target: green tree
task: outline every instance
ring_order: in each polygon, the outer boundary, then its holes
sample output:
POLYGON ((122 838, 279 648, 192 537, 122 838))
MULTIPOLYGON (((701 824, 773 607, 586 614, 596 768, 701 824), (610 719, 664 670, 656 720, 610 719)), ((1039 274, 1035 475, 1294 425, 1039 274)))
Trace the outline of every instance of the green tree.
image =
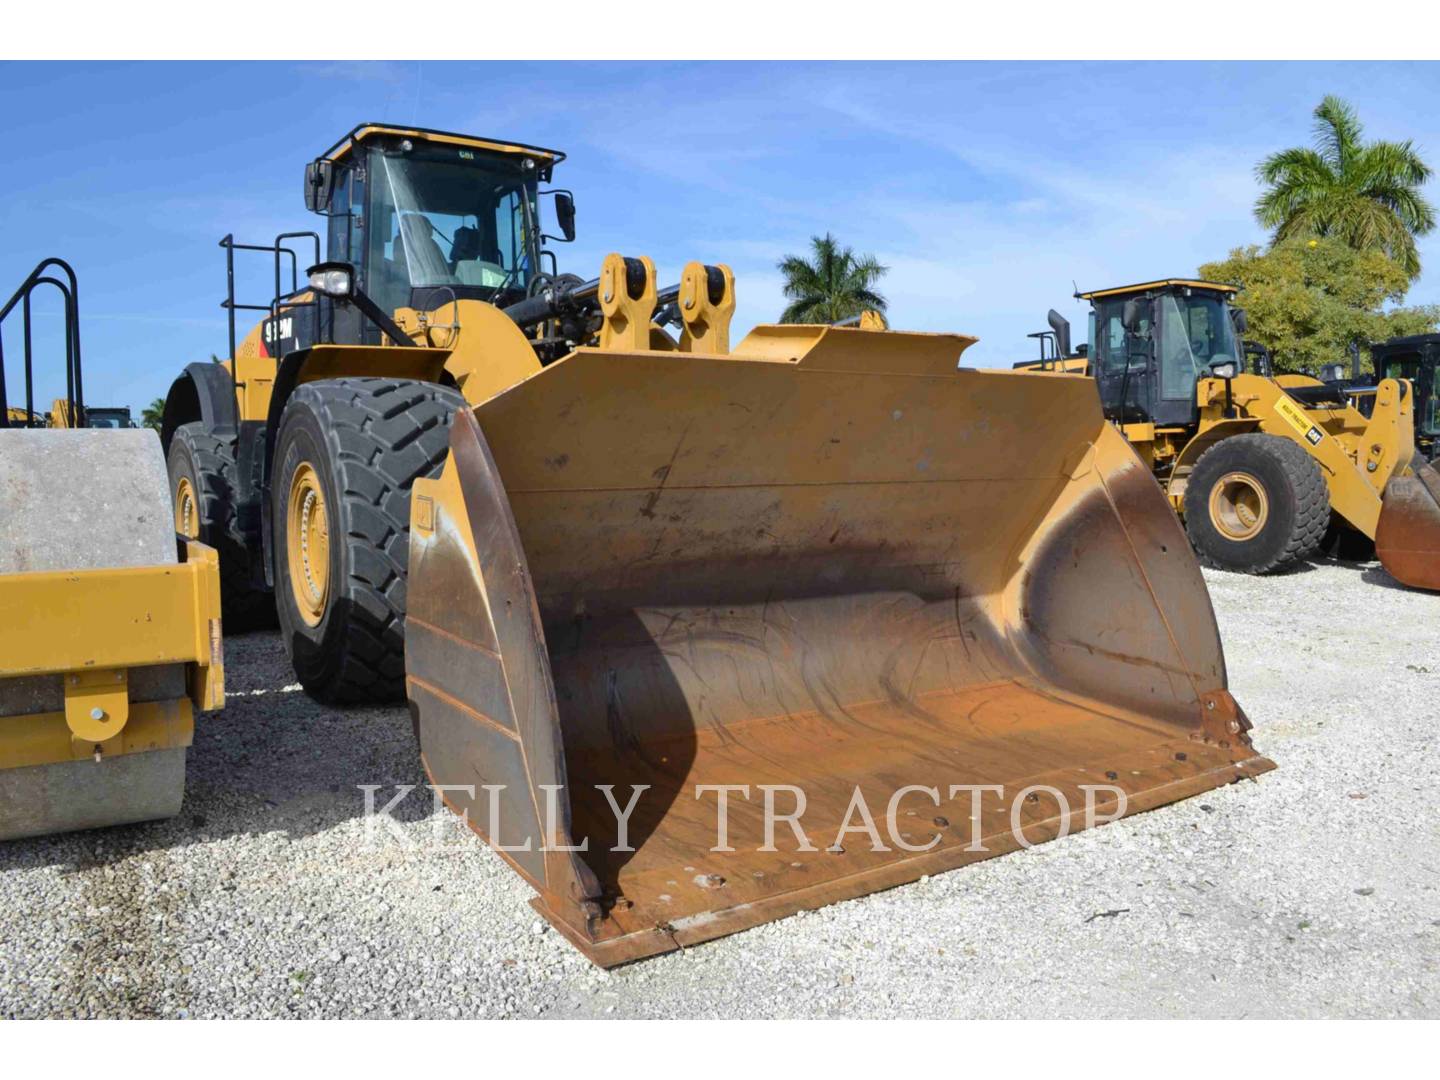
POLYGON ((832 323, 871 311, 883 313, 888 305, 885 299, 874 287, 888 270, 871 255, 856 256, 850 248, 842 248, 828 232, 824 237, 812 237, 812 261, 796 255, 787 256, 777 264, 785 279, 783 293, 790 301, 779 318, 782 323, 832 323))
POLYGON ((1268 187, 1256 202, 1255 213, 1260 223, 1274 231, 1274 243, 1309 237, 1335 237, 1358 251, 1380 250, 1401 265, 1410 281, 1420 274, 1420 262, 1414 239, 1430 232, 1435 224, 1435 211, 1419 190, 1433 173, 1410 142, 1363 142, 1363 128, 1353 108, 1338 97, 1326 96, 1315 110, 1315 146, 1290 148, 1267 157, 1257 167, 1257 178, 1268 187))
POLYGON ((162 425, 165 402, 165 398, 156 398, 142 410, 141 421, 141 426, 159 431, 162 425))
POLYGON ((1238 302, 1246 310, 1248 322, 1246 337, 1266 345, 1274 358, 1277 369, 1315 374, 1323 363, 1344 362, 1351 343, 1364 346, 1393 336, 1433 331, 1440 322, 1440 305, 1396 307, 1407 291, 1410 279, 1402 267, 1379 250, 1356 251, 1337 238, 1283 241, 1266 252, 1253 245, 1232 250, 1227 259, 1202 265, 1198 272, 1203 279, 1238 284, 1244 290, 1238 302))

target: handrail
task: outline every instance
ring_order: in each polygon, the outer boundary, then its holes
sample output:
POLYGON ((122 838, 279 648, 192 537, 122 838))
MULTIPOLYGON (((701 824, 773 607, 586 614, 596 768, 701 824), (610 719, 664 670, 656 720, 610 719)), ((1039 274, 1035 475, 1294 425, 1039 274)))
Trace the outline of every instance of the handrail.
POLYGON ((320 236, 314 231, 279 233, 272 245, 247 244, 235 242, 232 234, 227 234, 218 243, 226 252, 227 296, 220 306, 227 311, 228 329, 228 348, 235 414, 235 428, 239 427, 238 371, 235 361, 236 347, 236 311, 243 310, 264 312, 275 318, 281 297, 282 256, 288 255, 290 259, 292 294, 298 291, 298 255, 293 248, 284 246, 286 240, 311 239, 316 253, 311 265, 320 261, 320 236), (274 297, 268 305, 237 303, 235 299, 235 254, 236 250, 272 253, 274 260, 274 297))
MULTIPOLYGON (((42 285, 50 285, 61 291, 65 305, 66 397, 70 423, 77 427, 88 426, 84 406, 78 307, 78 281, 73 267, 63 259, 51 256, 37 264, 0 311, 0 325, 19 304, 21 308, 25 383, 25 427, 34 426, 33 347, 30 298, 34 290, 42 285), (46 274, 53 266, 63 272, 66 281, 46 274)), ((4 371, 3 334, 0 334, 0 427, 10 427, 9 404, 4 371)))

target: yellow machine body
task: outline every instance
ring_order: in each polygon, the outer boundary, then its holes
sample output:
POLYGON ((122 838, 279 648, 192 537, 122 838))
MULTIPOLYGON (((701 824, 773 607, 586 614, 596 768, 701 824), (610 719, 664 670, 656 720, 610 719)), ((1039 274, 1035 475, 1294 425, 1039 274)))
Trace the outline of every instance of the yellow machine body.
POLYGON ((1332 509, 1357 531, 1374 540, 1385 489, 1391 477, 1408 471, 1414 458, 1413 403, 1406 383, 1386 379, 1377 389, 1375 410, 1369 419, 1351 405, 1337 402, 1303 403, 1288 395, 1287 388, 1323 385, 1317 380, 1301 375, 1281 375, 1273 378, 1241 373, 1231 380, 1228 399, 1225 380, 1208 378, 1197 381, 1198 425, 1192 428, 1168 428, 1147 424, 1124 424, 1126 438, 1152 467, 1164 467, 1169 478, 1165 488, 1173 506, 1182 511, 1187 478, 1200 454, 1215 442, 1234 434, 1258 431, 1295 441, 1320 464, 1329 492, 1332 509))
POLYGON ((5 717, 0 742, 0 769, 190 746, 195 712, 220 709, 224 701, 217 556, 211 548, 189 540, 183 561, 173 565, 0 574, 0 606, 8 615, 0 624, 0 680, 59 675, 65 706, 57 712, 5 717), (127 692, 131 668, 187 664, 186 696, 180 698, 131 704, 127 692))
POLYGON ((66 399, 57 398, 53 400, 48 420, 49 426, 53 428, 72 429, 80 426, 77 422, 70 402, 66 399))

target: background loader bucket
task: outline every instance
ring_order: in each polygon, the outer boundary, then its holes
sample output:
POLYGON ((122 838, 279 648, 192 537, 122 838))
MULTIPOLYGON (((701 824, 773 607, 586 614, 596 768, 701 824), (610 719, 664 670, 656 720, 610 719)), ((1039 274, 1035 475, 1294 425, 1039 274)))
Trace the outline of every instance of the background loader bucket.
POLYGON ((1090 381, 1024 373, 956 371, 957 354, 974 339, 832 328, 762 327, 731 356, 580 350, 456 420, 443 475, 415 486, 407 625, 408 690, 426 769, 452 805, 540 892, 534 905, 591 960, 606 966, 706 940, 794 912, 888 887, 1081 828, 1088 786, 1099 818, 1145 809, 1273 768, 1249 746, 1246 720, 1229 695, 1209 596, 1182 532, 1154 480, 1103 419, 1090 381), (704 785, 730 785, 725 842, 719 840, 717 794, 704 785), (600 784, 623 810, 642 784, 621 845, 615 814, 600 784), (977 822, 959 785, 1003 785, 981 795, 977 822), (804 838, 782 820, 803 793, 804 838), (765 799, 773 801, 774 843, 765 835, 765 799))
POLYGON ((1377 554, 1386 571, 1403 584, 1416 588, 1440 591, 1440 470, 1416 455, 1412 467, 1413 475, 1393 477, 1386 486, 1375 538, 1377 554))

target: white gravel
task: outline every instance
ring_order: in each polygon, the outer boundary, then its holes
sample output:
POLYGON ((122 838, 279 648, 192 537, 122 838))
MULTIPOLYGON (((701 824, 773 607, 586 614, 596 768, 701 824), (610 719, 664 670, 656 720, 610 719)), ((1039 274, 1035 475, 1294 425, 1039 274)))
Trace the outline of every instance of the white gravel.
POLYGON ((1267 580, 1207 572, 1226 644, 1233 691, 1255 723, 1255 744, 1281 765, 1276 772, 1091 832, 603 974, 536 920, 528 888, 447 812, 434 813, 418 791, 399 808, 400 833, 367 844, 358 784, 423 783, 404 708, 334 711, 317 706, 295 688, 274 633, 227 639, 228 708, 199 724, 184 814, 172 822, 0 845, 0 1015, 11 1016, 1125 1016, 1440 1016, 1440 810, 1435 806, 1440 699, 1440 597, 1399 590, 1377 567, 1326 563, 1267 580))

